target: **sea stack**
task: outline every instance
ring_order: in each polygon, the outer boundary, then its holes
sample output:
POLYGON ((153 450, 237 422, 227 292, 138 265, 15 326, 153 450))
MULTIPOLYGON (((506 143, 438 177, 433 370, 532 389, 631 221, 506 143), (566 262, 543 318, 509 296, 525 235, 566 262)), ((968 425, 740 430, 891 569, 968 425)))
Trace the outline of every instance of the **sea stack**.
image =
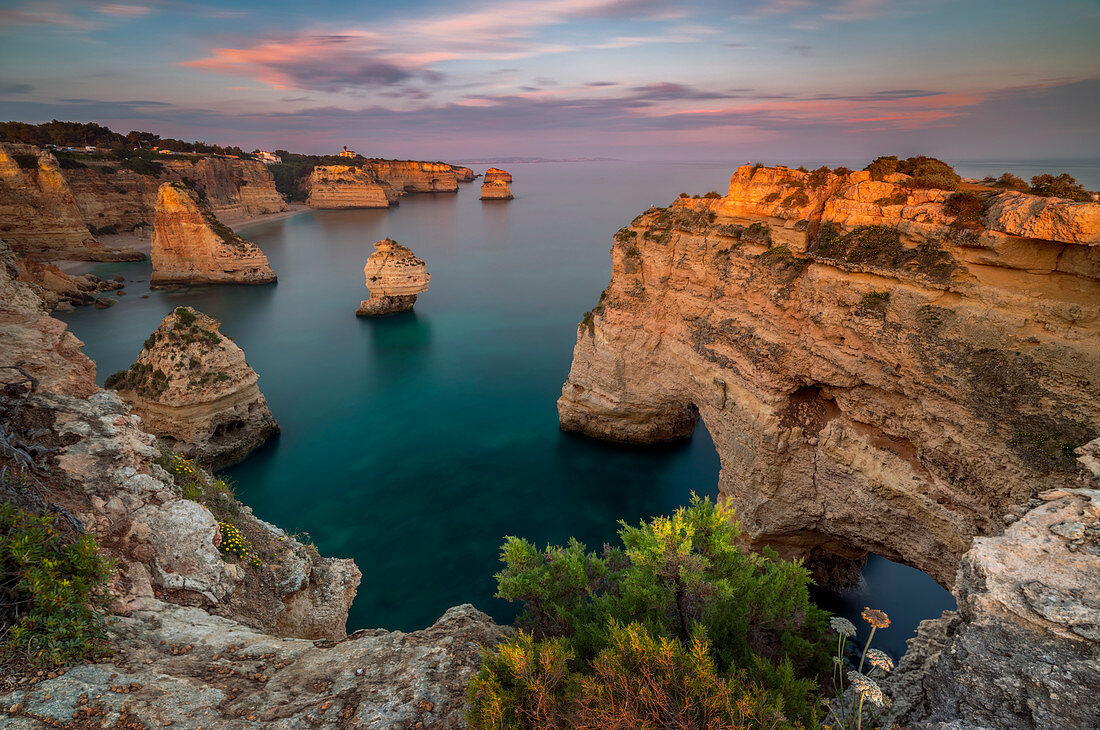
POLYGON ((262 251, 221 223, 192 190, 175 183, 165 183, 159 187, 151 252, 153 270, 150 281, 153 286, 172 284, 212 283, 264 284, 275 282, 277 278, 262 251))
POLYGON ((116 390, 142 420, 142 429, 162 438, 185 456, 216 469, 240 460, 271 436, 279 432, 279 427, 257 385, 258 375, 247 363, 242 349, 219 332, 220 323, 190 307, 177 307, 148 338, 134 365, 107 378, 105 386, 116 390))
POLYGON ((501 181, 507 183, 511 183, 513 180, 512 175, 508 172, 499 168, 491 167, 486 172, 484 176, 484 182, 487 183, 497 181, 501 181))
POLYGON ((480 198, 482 200, 512 200, 514 197, 506 181, 499 180, 487 181, 482 184, 480 198))
POLYGON ((357 316, 381 316, 406 311, 412 308, 418 295, 428 289, 430 278, 424 261, 415 256, 411 250, 389 238, 375 242, 375 252, 368 258, 364 268, 365 282, 370 294, 368 300, 362 301, 357 311, 357 316))

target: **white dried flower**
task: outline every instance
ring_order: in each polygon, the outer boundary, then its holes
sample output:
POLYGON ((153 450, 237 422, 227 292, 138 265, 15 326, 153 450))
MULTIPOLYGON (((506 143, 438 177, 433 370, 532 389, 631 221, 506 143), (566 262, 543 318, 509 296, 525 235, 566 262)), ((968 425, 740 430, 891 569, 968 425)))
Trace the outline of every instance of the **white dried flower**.
POLYGON ((866 699, 873 703, 880 706, 884 704, 884 696, 880 687, 871 679, 867 676, 853 670, 849 672, 847 676, 853 688, 866 699))
POLYGON ((856 636, 856 628, 852 622, 845 618, 837 616, 835 616, 830 619, 830 627, 839 634, 845 636, 856 636))
POLYGON ((884 652, 877 649, 869 649, 866 654, 866 659, 871 665, 886 672, 890 672, 894 667, 894 661, 884 652))

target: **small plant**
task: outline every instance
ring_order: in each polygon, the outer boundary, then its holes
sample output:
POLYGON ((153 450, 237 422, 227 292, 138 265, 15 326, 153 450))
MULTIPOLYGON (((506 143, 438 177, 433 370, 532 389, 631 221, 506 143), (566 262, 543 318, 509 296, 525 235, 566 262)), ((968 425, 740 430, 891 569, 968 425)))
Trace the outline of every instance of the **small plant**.
POLYGON ((884 652, 869 647, 876 630, 888 628, 891 621, 885 612, 875 609, 865 608, 861 615, 872 628, 859 659, 858 668, 853 671, 844 672, 847 642, 856 636, 856 628, 848 619, 834 616, 830 621, 830 626, 838 635, 837 654, 833 659, 833 677, 834 700, 829 703, 829 718, 836 723, 833 727, 861 730, 864 704, 866 700, 876 706, 884 706, 885 696, 875 679, 883 677, 894 668, 893 660, 884 652), (849 685, 859 697, 852 713, 852 705, 844 703, 845 676, 849 685), (865 663, 871 664, 868 673, 862 673, 865 663))
POLYGON ((807 185, 812 189, 820 188, 825 185, 830 174, 830 169, 826 166, 822 166, 812 171, 807 179, 807 185))
POLYGON ((781 193, 778 191, 773 191, 764 197, 763 200, 764 203, 771 203, 776 201, 781 197, 781 193))
POLYGON ((890 299, 890 293, 886 291, 870 291, 861 298, 857 309, 857 313, 885 313, 890 299))
POLYGON ((197 318, 194 312, 188 308, 184 307, 177 307, 174 312, 177 318, 176 328, 191 326, 197 318))
POLYGON ((95 539, 89 534, 71 538, 58 531, 52 517, 35 515, 5 503, 0 503, 0 595, 6 596, 0 607, 0 628, 6 628, 6 639, 0 648, 0 659, 21 659, 36 665, 56 665, 94 658, 106 652, 106 609, 110 599, 105 585, 113 570, 112 561, 99 555, 95 539))
POLYGON ((915 188, 926 188, 956 190, 961 182, 961 178, 950 165, 938 159, 924 156, 912 157, 902 160, 895 156, 883 156, 876 159, 863 169, 870 172, 873 180, 882 181, 888 174, 899 173, 911 176, 910 185, 915 188))
POLYGON ((789 208, 794 207, 802 207, 809 204, 809 198, 802 189, 798 189, 790 194, 782 201, 782 205, 789 208))
POLYGON ((224 557, 234 556, 251 566, 257 568, 262 565, 262 561, 253 551, 252 544, 240 531, 236 526, 231 523, 218 520, 217 524, 221 538, 220 549, 224 557))
POLYGON ((705 199, 718 199, 722 197, 717 191, 709 191, 702 197, 705 199))
POLYGON ((747 228, 742 230, 741 235, 741 240, 754 243, 770 245, 771 241, 770 228, 765 224, 759 222, 755 222, 747 228))
POLYGON ((1005 172, 998 178, 993 178, 991 175, 983 179, 982 183, 989 186, 1013 190, 1028 190, 1028 184, 1021 178, 1009 172, 1005 172))

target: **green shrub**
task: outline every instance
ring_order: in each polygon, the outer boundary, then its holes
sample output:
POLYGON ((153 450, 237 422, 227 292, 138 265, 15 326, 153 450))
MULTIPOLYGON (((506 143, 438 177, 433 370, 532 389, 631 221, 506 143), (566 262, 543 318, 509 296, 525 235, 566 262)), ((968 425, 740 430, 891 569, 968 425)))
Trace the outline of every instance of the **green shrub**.
POLYGON ((160 162, 139 156, 128 156, 121 160, 120 166, 142 175, 153 176, 158 176, 163 173, 164 165, 160 162))
POLYGON ((7 628, 5 642, 0 648, 0 658, 21 659, 36 665, 54 665, 92 659, 106 651, 106 609, 110 598, 105 586, 113 570, 112 562, 98 554, 96 541, 89 534, 70 539, 57 530, 50 516, 37 516, 8 504, 0 503, 0 593, 5 599, 0 605, 0 628, 7 628))
POLYGON ((802 189, 798 189, 790 194, 781 202, 784 207, 801 207, 809 204, 809 198, 802 189))
POLYGON ((1021 178, 1008 172, 1004 172, 999 178, 987 177, 982 180, 983 184, 995 187, 1013 190, 1028 190, 1028 184, 1021 178))
POLYGON ((857 313, 862 314, 881 314, 886 312, 890 297, 890 293, 886 291, 871 291, 864 295, 861 299, 857 308, 857 313))
POLYGON ((1080 185, 1068 174, 1064 173, 1056 177, 1048 174, 1036 176, 1031 179, 1032 185, 1030 190, 1032 194, 1048 197, 1057 197, 1079 202, 1087 202, 1091 200, 1091 194, 1080 185))
MULTIPOLYGON (((601 555, 589 552, 578 540, 540 550, 524 539, 509 536, 500 550, 505 567, 497 576, 499 597, 523 602, 525 610, 516 623, 531 633, 530 647, 543 646, 545 641, 560 641, 551 654, 560 657, 569 652, 569 670, 580 675, 582 686, 595 690, 608 676, 604 669, 623 655, 623 630, 640 642, 676 642, 665 645, 666 660, 683 669, 684 652, 696 653, 695 669, 702 671, 704 660, 713 663, 711 682, 718 689, 718 672, 736 696, 752 695, 772 709, 783 708, 788 718, 809 721, 816 711, 815 678, 826 668, 823 632, 827 615, 808 601, 809 572, 798 562, 783 561, 769 548, 762 554, 746 553, 737 546, 738 531, 731 509, 694 496, 689 506, 635 527, 621 523, 622 548, 605 547, 601 555)), ((479 687, 506 686, 509 677, 496 675, 491 654, 484 664, 479 687)))
POLYGON ((777 200, 781 197, 781 193, 779 191, 775 191, 770 193, 763 198, 763 203, 769 203, 773 202, 777 200))
POLYGON ((910 182, 913 188, 926 188, 955 190, 961 182, 961 178, 950 165, 938 159, 924 156, 911 157, 901 161, 897 156, 883 156, 876 159, 863 169, 870 172, 873 180, 881 181, 888 175, 895 172, 908 175, 912 178, 910 182))
POLYGON ((177 318, 176 326, 179 327, 181 326, 186 327, 192 325, 197 319, 196 314, 191 309, 184 307, 177 307, 174 311, 177 318))
POLYGON ((770 245, 771 242, 770 229, 765 223, 755 222, 741 232, 741 240, 751 242, 770 245))
POLYGON ((958 227, 978 229, 982 228, 982 217, 984 210, 984 200, 973 192, 957 192, 949 196, 944 205, 945 212, 955 217, 953 225, 958 227))
POLYGON ((833 169, 832 172, 837 175, 842 177, 846 177, 847 175, 851 174, 852 170, 846 167, 841 166, 833 169))
POLYGON ((702 197, 705 199, 718 199, 722 197, 717 191, 709 191, 702 197))
POLYGON ((826 166, 822 166, 812 171, 809 176, 807 182, 810 188, 815 189, 822 187, 828 180, 830 169, 826 166))

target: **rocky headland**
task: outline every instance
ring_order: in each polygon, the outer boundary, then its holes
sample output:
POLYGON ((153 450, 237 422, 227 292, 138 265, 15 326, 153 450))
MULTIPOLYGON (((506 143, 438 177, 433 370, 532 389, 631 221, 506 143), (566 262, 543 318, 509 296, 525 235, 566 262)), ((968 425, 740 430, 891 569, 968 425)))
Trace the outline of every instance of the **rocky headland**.
POLYGON ((326 209, 363 208, 386 208, 398 203, 399 194, 394 187, 384 182, 370 168, 342 165, 316 166, 309 175, 307 204, 312 207, 326 209))
POLYGON ((452 165, 452 168, 456 174, 456 178, 459 183, 469 182, 473 182, 476 176, 474 172, 471 168, 452 165))
POLYGON ((461 727, 466 700, 465 687, 480 663, 480 647, 496 644, 504 630, 468 605, 449 610, 433 627, 413 633, 366 630, 345 636, 346 613, 362 576, 353 561, 322 558, 314 547, 255 517, 218 479, 178 455, 164 452, 117 394, 95 387, 95 365, 80 352, 81 343, 60 322, 46 315, 34 289, 18 280, 10 251, 0 242, 0 364, 18 363, 34 380, 5 369, 0 397, 0 423, 4 446, 0 458, 8 476, 0 484, 0 498, 23 508, 59 515, 61 524, 92 535, 117 567, 111 585, 115 617, 109 631, 113 654, 100 661, 22 678, 0 677, 0 707, 6 727, 161 727, 198 728, 250 726, 262 722, 275 727, 461 727))
POLYGON ((558 405, 562 428, 617 441, 648 443, 687 437, 702 416, 721 459, 720 491, 734 502, 751 543, 806 557, 826 574, 860 562, 868 551, 917 567, 950 588, 962 556, 977 535, 998 534, 1009 511, 1045 489, 1065 488, 1076 478, 1071 449, 1100 433, 1100 252, 1091 223, 1100 204, 1045 200, 1011 192, 980 201, 977 219, 961 220, 951 191, 913 188, 905 174, 874 181, 868 171, 845 174, 744 166, 732 176, 727 196, 677 199, 669 208, 649 209, 614 236, 611 283, 579 327, 573 365, 558 405), (1007 214, 1025 208, 1041 213, 1042 219, 1007 214))
POLYGON ((258 375, 246 362, 244 352, 231 340, 219 332, 220 323, 190 307, 179 307, 164 318, 160 326, 150 335, 136 361, 127 369, 107 378, 106 387, 116 390, 120 396, 142 420, 142 429, 160 438, 174 450, 215 469, 238 461, 280 430, 258 386, 258 375))
POLYGON ((212 212, 222 220, 235 221, 287 210, 287 205, 275 187, 269 167, 258 161, 219 156, 170 156, 142 165, 127 166, 126 161, 90 156, 66 158, 64 167, 53 154, 31 145, 0 143, 0 233, 13 249, 39 260, 140 260, 145 257, 135 250, 102 246, 96 237, 127 233, 148 237, 151 233, 160 186, 166 182, 184 183, 203 195, 212 212))
POLYGON ((484 181, 480 190, 480 200, 510 200, 514 199, 507 182, 498 179, 493 181, 484 181))
POLYGON ((368 258, 364 268, 365 282, 369 292, 369 300, 363 300, 356 312, 357 316, 382 316, 409 310, 415 303, 418 294, 427 291, 430 279, 425 262, 414 255, 410 249, 390 239, 383 239, 374 244, 375 250, 368 258))
POLYGON ((101 261, 142 260, 145 256, 135 251, 105 247, 93 235, 64 173, 53 155, 30 145, 0 143, 0 235, 12 250, 33 260, 78 259, 101 261))
POLYGON ((452 166, 445 163, 417 161, 387 160, 370 160, 365 166, 384 183, 403 193, 419 193, 458 192, 458 171, 452 166))
POLYGON ((267 284, 277 280, 262 250, 245 240, 219 221, 193 191, 181 185, 166 182, 160 189, 157 202, 151 253, 152 265, 151 285, 158 286, 173 284, 214 283, 267 284))

